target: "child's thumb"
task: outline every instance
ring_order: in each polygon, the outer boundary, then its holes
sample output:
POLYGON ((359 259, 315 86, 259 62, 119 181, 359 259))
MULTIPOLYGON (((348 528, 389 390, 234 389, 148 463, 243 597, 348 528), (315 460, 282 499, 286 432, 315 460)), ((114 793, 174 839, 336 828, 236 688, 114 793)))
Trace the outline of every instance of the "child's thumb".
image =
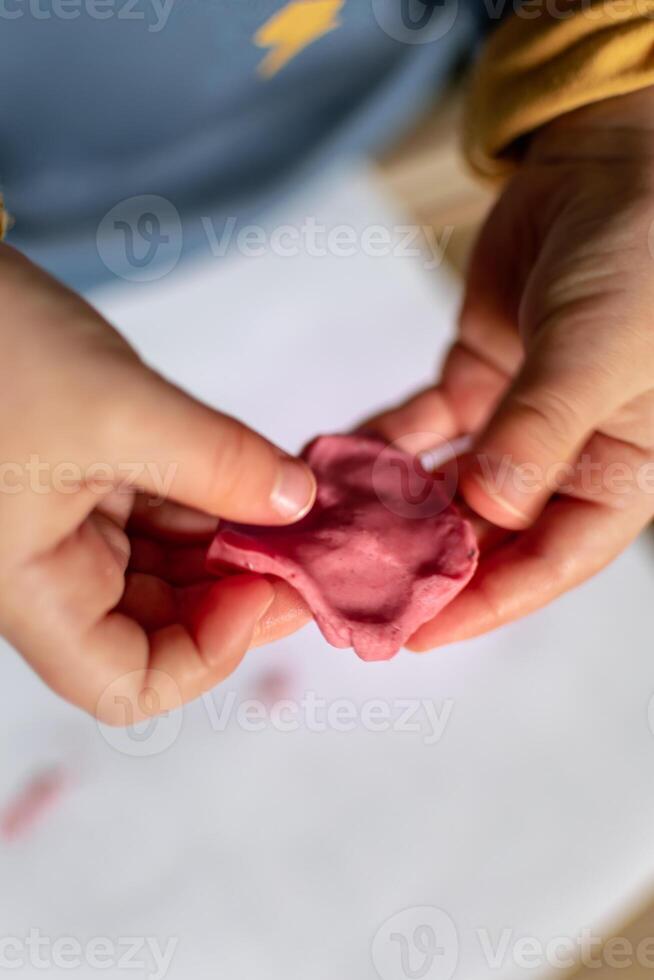
POLYGON ((113 434, 114 448, 127 476, 141 489, 161 499, 168 498, 214 515, 241 522, 267 524, 286 524, 299 519, 310 510, 315 498, 315 478, 306 464, 289 456, 236 419, 212 410, 147 368, 142 368, 121 393, 125 412, 113 434))
POLYGON ((560 333, 546 331, 530 349, 523 367, 464 463, 461 472, 461 490, 468 504, 481 516, 502 527, 520 530, 534 521, 551 495, 573 478, 573 468, 584 446, 601 423, 615 411, 627 394, 627 384, 617 365, 613 379, 606 370, 609 357, 596 359, 590 355, 587 344, 576 352, 560 340, 560 333))

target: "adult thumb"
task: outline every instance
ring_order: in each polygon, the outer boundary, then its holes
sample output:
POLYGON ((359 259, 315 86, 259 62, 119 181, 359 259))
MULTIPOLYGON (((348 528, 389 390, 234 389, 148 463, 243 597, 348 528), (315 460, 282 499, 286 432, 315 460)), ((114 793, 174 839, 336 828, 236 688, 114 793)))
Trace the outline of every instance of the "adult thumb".
POLYGON ((205 405, 141 364, 137 369, 131 368, 122 388, 120 421, 113 429, 113 452, 121 465, 132 468, 131 482, 158 499, 170 498, 182 504, 234 521, 270 525, 285 524, 301 519, 313 505, 316 489, 315 477, 305 463, 288 455, 242 423, 205 405))

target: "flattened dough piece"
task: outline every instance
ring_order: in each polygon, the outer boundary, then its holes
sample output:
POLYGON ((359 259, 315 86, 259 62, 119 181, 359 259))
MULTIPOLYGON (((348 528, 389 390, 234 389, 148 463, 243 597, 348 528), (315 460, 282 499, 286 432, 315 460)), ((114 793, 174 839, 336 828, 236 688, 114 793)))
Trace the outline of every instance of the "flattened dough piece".
POLYGON ((288 581, 304 597, 327 641, 339 649, 353 646, 358 656, 367 661, 391 659, 420 625, 431 619, 465 587, 475 570, 479 554, 473 530, 451 503, 443 485, 419 468, 414 458, 373 438, 350 435, 333 435, 316 438, 302 453, 318 478, 317 500, 311 512, 298 523, 284 527, 256 527, 223 522, 208 552, 208 568, 227 564, 263 574, 273 574, 288 581))

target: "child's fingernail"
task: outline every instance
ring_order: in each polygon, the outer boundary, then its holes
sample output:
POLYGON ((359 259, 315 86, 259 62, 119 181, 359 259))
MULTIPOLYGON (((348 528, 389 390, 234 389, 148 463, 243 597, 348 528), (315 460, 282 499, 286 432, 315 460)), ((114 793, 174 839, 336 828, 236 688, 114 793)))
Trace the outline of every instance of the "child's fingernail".
POLYGON ((490 498, 503 510, 511 517, 520 523, 526 526, 530 523, 531 519, 526 509, 523 508, 526 502, 523 496, 510 487, 504 486, 502 491, 498 491, 491 482, 479 473, 474 473, 473 477, 486 495, 490 498))
POLYGON ((538 506, 540 486, 540 482, 532 477, 531 481, 525 479, 527 475, 523 468, 514 464, 510 457, 495 457, 484 453, 469 457, 465 467, 468 477, 473 479, 485 496, 493 502, 498 511, 497 521, 504 527, 504 521, 500 519, 499 510, 504 514, 512 527, 518 529, 528 526, 533 520, 538 506))
POLYGON ((129 540, 123 530, 107 518, 102 520, 102 527, 101 532, 105 541, 112 553, 122 573, 124 573, 129 563, 130 557, 130 547, 129 540))
POLYGON ((316 492, 316 483, 315 478, 308 466, 300 461, 289 458, 281 458, 276 486, 271 496, 271 503, 273 507, 282 517, 300 519, 311 509, 315 500, 316 492))

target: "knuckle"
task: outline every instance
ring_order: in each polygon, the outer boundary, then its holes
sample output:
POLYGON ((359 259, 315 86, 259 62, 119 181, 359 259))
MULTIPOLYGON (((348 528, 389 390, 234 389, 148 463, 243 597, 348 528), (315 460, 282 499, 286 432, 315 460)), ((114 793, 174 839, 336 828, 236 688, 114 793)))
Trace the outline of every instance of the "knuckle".
POLYGON ((105 372, 105 381, 96 398, 96 414, 95 423, 97 427, 98 444, 112 450, 122 447, 126 438, 133 436, 149 417, 148 406, 151 400, 152 383, 159 378, 139 360, 120 360, 105 372))
POLYGON ((112 396, 101 397, 96 413, 95 426, 97 437, 97 445, 104 448, 111 455, 122 447, 126 434, 134 433, 134 428, 137 418, 137 413, 132 396, 132 385, 129 379, 121 379, 120 383, 112 396))
POLYGON ((550 387, 515 393, 512 406, 517 410, 526 433, 548 452, 556 452, 566 449, 576 442, 579 436, 581 425, 579 415, 573 402, 555 389, 550 387))

